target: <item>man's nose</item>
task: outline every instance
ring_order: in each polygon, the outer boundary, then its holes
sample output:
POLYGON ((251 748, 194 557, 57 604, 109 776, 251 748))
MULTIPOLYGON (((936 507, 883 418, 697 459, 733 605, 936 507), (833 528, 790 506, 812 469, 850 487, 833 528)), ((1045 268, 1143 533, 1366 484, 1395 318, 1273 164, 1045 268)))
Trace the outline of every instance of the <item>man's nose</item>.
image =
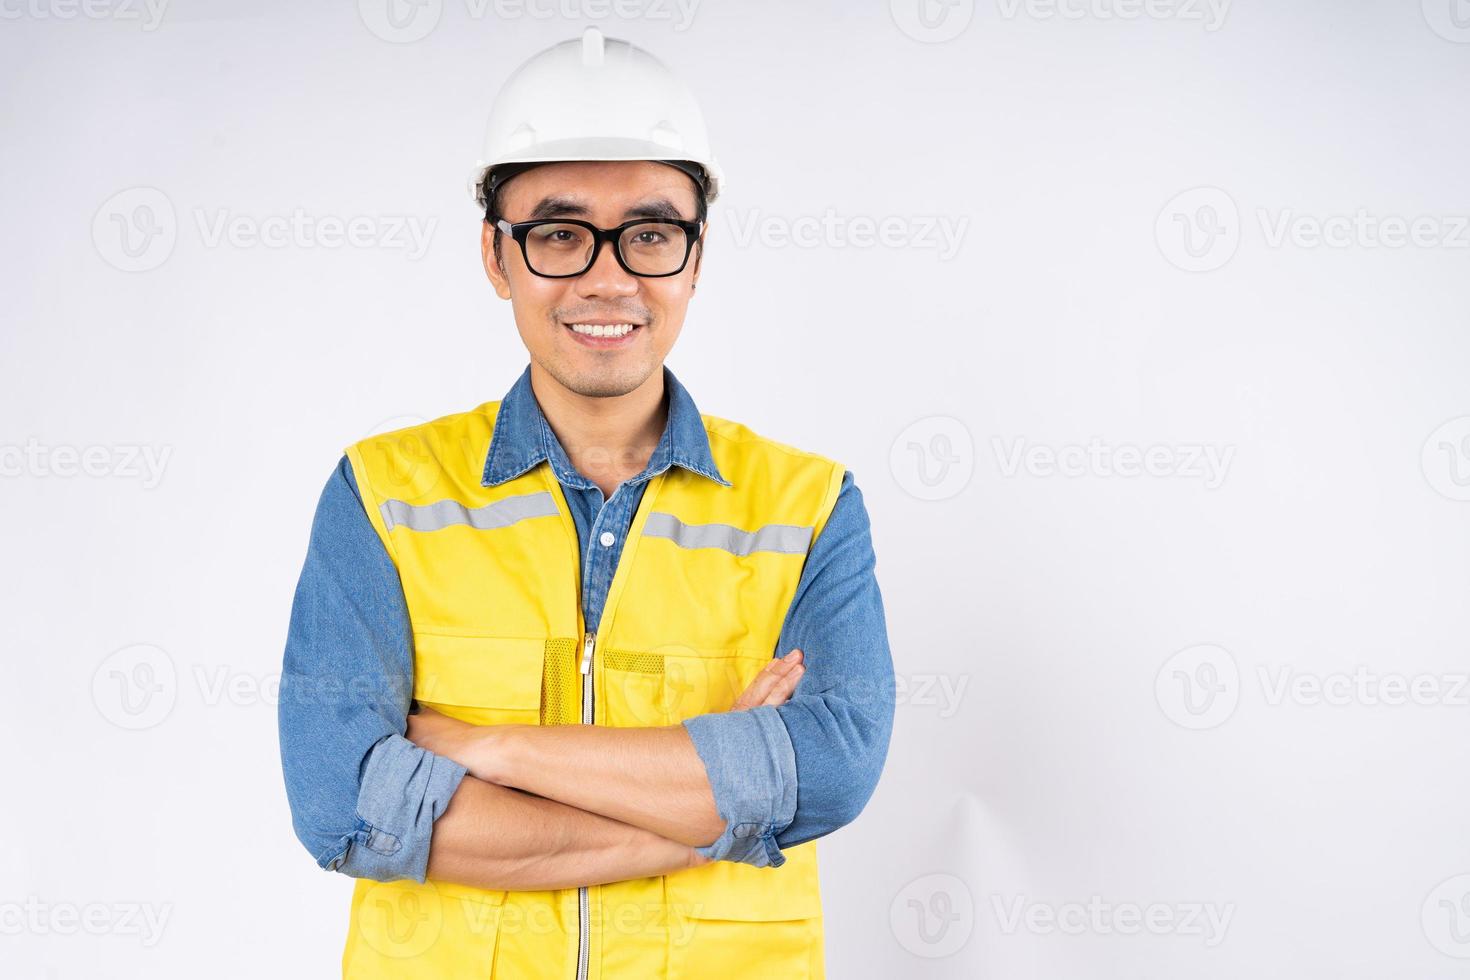
POLYGON ((576 280, 576 291, 579 296, 590 298, 598 297, 635 295, 639 289, 638 279, 624 270, 617 260, 613 243, 602 242, 592 267, 576 280))

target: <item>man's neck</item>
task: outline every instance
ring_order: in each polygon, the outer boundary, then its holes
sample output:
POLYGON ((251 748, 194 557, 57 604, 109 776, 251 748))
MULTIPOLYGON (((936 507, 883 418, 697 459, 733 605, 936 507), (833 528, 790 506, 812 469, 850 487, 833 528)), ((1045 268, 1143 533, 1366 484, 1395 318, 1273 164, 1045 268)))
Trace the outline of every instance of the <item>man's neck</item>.
POLYGON ((641 386, 621 396, 589 397, 571 391, 532 362, 531 383, 534 395, 550 427, 567 454, 574 468, 610 496, 620 483, 644 470, 663 433, 667 419, 666 394, 661 366, 641 386))

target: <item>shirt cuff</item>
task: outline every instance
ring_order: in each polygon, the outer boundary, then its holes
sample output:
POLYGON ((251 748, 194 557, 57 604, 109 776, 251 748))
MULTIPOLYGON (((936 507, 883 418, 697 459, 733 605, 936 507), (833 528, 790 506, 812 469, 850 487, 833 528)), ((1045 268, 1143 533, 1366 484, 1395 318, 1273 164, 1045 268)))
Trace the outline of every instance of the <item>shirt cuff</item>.
POLYGON ((762 706, 746 710, 697 716, 683 721, 705 766, 720 816, 727 822, 724 833, 711 844, 695 850, 707 859, 734 861, 760 867, 780 867, 786 860, 774 838, 794 820, 797 801, 796 758, 788 731, 775 706, 762 706))
POLYGON ((443 813, 467 770, 453 761, 423 749, 399 735, 391 735, 376 743, 364 763, 357 804, 357 823, 346 849, 325 867, 355 877, 387 881, 410 878, 422 884, 426 877, 433 823, 443 813))

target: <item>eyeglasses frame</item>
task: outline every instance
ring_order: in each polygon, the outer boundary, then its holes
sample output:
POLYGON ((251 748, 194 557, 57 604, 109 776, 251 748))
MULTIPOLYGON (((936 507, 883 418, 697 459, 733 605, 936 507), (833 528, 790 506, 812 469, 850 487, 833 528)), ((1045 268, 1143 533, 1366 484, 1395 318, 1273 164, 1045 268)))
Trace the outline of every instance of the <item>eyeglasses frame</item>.
POLYGON ((630 220, 612 228, 603 229, 588 221, 570 218, 549 218, 518 222, 510 222, 502 218, 496 220, 495 226, 517 242, 528 269, 538 277, 555 279, 579 277, 587 273, 596 262, 604 241, 611 244, 614 256, 621 268, 630 275, 642 278, 664 278, 680 274, 686 267, 694 246, 702 236, 705 221, 691 221, 675 218, 641 218, 630 220), (576 273, 552 275, 539 272, 532 267, 526 248, 525 240, 533 228, 549 224, 571 224, 590 230, 594 237, 594 246, 586 266, 576 273), (621 235, 630 228, 642 224, 666 224, 682 228, 686 235, 686 252, 677 269, 667 273, 642 273, 631 269, 625 260, 618 245, 621 235))

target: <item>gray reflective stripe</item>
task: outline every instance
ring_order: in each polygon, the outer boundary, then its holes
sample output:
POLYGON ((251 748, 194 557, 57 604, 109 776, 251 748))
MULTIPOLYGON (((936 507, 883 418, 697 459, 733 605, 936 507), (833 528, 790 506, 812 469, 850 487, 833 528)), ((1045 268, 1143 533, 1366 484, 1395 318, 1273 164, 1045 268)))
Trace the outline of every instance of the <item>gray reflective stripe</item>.
POLYGON ((813 527, 773 524, 764 526, 754 531, 745 531, 730 525, 717 523, 697 525, 685 524, 672 514, 655 511, 648 516, 642 535, 669 539, 682 548, 716 548, 740 556, 760 551, 794 554, 806 554, 814 531, 813 527))
POLYGON ((411 505, 402 500, 392 499, 385 501, 379 508, 388 531, 399 525, 421 532, 434 531, 450 526, 463 524, 482 530, 508 527, 524 519, 554 515, 558 513, 552 494, 548 490, 535 493, 509 497, 475 508, 468 508, 458 501, 442 500, 426 505, 411 505))

